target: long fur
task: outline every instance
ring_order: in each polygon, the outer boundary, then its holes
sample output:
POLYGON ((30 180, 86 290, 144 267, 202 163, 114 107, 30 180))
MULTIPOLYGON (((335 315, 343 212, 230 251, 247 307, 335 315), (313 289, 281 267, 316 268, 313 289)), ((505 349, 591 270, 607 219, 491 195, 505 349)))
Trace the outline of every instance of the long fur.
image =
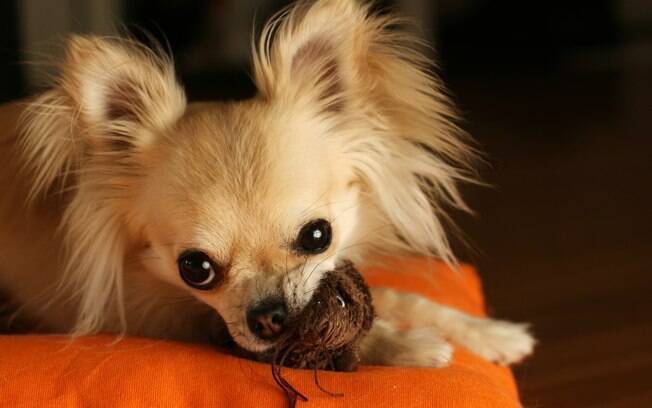
POLYGON ((172 61, 162 53, 150 50, 128 39, 109 39, 74 37, 69 40, 67 55, 61 67, 61 75, 53 87, 30 103, 21 120, 23 124, 22 146, 25 156, 26 170, 34 179, 27 199, 31 202, 48 194, 61 194, 71 189, 70 200, 63 215, 60 227, 64 235, 67 264, 59 285, 59 292, 64 294, 71 290, 79 295, 79 313, 72 334, 81 335, 96 332, 106 323, 107 310, 117 310, 121 331, 125 325, 123 298, 122 272, 126 248, 124 225, 128 224, 126 211, 134 180, 142 176, 138 153, 149 141, 148 132, 165 129, 183 114, 186 104, 184 92, 176 83, 172 61))
MULTIPOLYGON (((349 132, 342 147, 364 187, 364 193, 379 211, 377 217, 390 221, 392 228, 390 234, 379 234, 375 244, 377 252, 406 252, 437 256, 451 263, 455 262, 442 223, 445 205, 466 209, 457 187, 457 181, 471 179, 472 150, 464 141, 464 134, 454 123, 454 110, 422 49, 420 40, 406 31, 395 28, 403 22, 392 17, 373 15, 368 8, 347 0, 330 0, 317 3, 304 2, 281 13, 263 28, 258 47, 253 49, 255 80, 262 95, 267 98, 304 99, 337 120, 344 116, 349 132), (348 116, 329 107, 344 103, 348 116)), ((164 55, 147 49, 129 40, 104 39, 98 43, 77 36, 70 41, 68 56, 61 68, 62 75, 53 88, 32 102, 23 119, 25 126, 23 147, 35 179, 30 195, 31 199, 54 190, 58 182, 61 188, 73 188, 74 194, 62 220, 68 247, 68 265, 61 285, 74 287, 81 295, 80 314, 74 333, 82 334, 93 332, 102 327, 105 308, 115 307, 124 315, 121 297, 122 260, 125 252, 122 225, 127 222, 121 208, 139 168, 129 164, 144 143, 142 133, 167 126, 182 114, 185 106, 183 92, 176 86, 171 60, 164 55), (106 94, 132 104, 126 117, 107 118, 106 94), (135 86, 126 90, 135 95, 120 95, 121 89, 112 90, 118 74, 135 86), (111 149, 115 144, 126 144, 129 151, 111 149), (92 158, 82 157, 85 149, 94 149, 92 158)))
MULTIPOLYGON (((61 248, 61 258, 24 263, 29 279, 18 283, 16 270, 0 279, 23 302, 41 305, 30 310, 57 330, 69 330, 74 336, 104 331, 186 339, 207 339, 216 311, 240 346, 254 352, 268 347, 248 331, 244 312, 264 296, 284 296, 288 307, 296 311, 305 305, 323 274, 347 257, 363 266, 380 255, 413 254, 437 257, 452 265, 455 261, 443 225, 448 207, 468 210, 458 191, 458 182, 474 181, 472 165, 477 155, 456 123, 455 112, 421 42, 395 18, 371 12, 370 7, 355 0, 302 1, 280 13, 263 28, 258 44, 253 46, 253 70, 259 96, 240 103, 187 105, 182 88, 177 84, 171 59, 159 50, 150 50, 128 39, 80 37, 70 39, 59 77, 48 91, 28 102, 22 113, 16 144, 25 192, 9 189, 11 200, 0 200, 0 219, 8 225, 0 238, 20 234, 25 241, 41 231, 16 229, 10 221, 16 212, 37 223, 58 225, 58 231, 45 231, 35 250, 45 254, 61 248), (180 278, 176 259, 187 249, 204 250, 226 275, 220 287, 208 292, 191 289, 180 278), (310 257, 291 249, 300 226, 314 218, 327 218, 335 227, 334 241, 324 253, 310 257), (78 315, 66 320, 60 305, 71 305, 78 315), (34 208, 35 213, 23 212, 22 203, 34 208), (51 293, 51 281, 58 280, 57 293, 51 293), (42 303, 40 294, 51 298, 42 303), (173 305, 167 299, 182 299, 173 305)), ((387 344, 402 352, 400 359, 374 352, 365 353, 388 364, 442 365, 451 355, 447 342, 427 340, 430 330, 406 333, 384 321, 379 324, 366 344, 387 344)), ((514 349, 511 355, 520 358, 534 343, 524 327, 503 322, 494 348, 502 353, 501 344, 514 349)), ((450 329, 468 328, 470 338, 491 340, 493 320, 451 325, 450 329)), ((420 314, 439 308, 420 302, 420 314)), ((0 157, 15 157, 0 144, 0 157)), ((0 185, 14 182, 0 172, 0 185)))
MULTIPOLYGON (((456 113, 440 81, 435 75, 432 59, 426 56, 426 46, 405 28, 407 24, 398 18, 373 14, 368 6, 345 0, 332 0, 317 3, 305 2, 281 12, 263 28, 258 47, 253 51, 255 79, 261 93, 268 98, 303 98, 322 105, 321 111, 329 112, 329 106, 341 104, 351 113, 346 126, 352 135, 345 142, 344 151, 364 184, 366 193, 379 210, 379 217, 391 221, 393 233, 381 235, 376 249, 382 252, 405 252, 440 257, 450 264, 456 263, 442 224, 445 205, 468 210, 456 187, 459 181, 475 181, 475 174, 471 166, 478 156, 467 142, 467 137, 455 123, 456 113), (303 53, 314 59, 311 66, 297 78, 296 65, 309 63, 296 58, 303 53), (305 89, 312 91, 306 96, 305 89)), ((347 117, 336 111, 333 116, 337 118, 347 117)))

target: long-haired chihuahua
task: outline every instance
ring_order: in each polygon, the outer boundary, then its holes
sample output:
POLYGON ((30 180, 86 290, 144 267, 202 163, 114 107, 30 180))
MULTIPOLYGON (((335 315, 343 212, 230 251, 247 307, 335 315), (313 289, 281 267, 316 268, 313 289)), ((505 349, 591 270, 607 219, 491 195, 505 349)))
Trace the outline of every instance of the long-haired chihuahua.
MULTIPOLYGON (((466 208, 456 184, 473 179, 472 164, 476 155, 455 123, 454 110, 418 41, 399 21, 355 0, 320 0, 295 4, 266 25, 253 52, 253 73, 258 95, 246 101, 222 103, 187 103, 169 56, 126 39, 72 37, 55 83, 44 94, 0 108, 0 289, 15 307, 11 321, 30 322, 32 330, 83 335, 101 331, 194 341, 209 341, 222 324, 240 347, 256 353, 270 348, 291 317, 303 308, 323 275, 346 259, 361 268, 386 257, 408 254, 435 257, 456 265, 442 224, 445 207, 466 208)), ((362 346, 363 363, 441 367, 451 361, 451 340, 488 359, 506 364, 518 361, 532 352, 534 342, 525 325, 473 317, 414 295, 379 289, 373 291, 378 318, 362 346)))

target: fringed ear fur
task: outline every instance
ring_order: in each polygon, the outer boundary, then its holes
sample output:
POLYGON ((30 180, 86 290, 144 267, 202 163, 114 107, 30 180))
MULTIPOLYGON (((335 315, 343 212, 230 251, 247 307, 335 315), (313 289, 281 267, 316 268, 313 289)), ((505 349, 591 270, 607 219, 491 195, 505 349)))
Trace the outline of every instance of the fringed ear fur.
POLYGON ((438 256, 451 264, 456 263, 441 221, 446 217, 443 209, 446 205, 468 210, 458 191, 457 182, 476 180, 471 164, 477 157, 466 136, 456 125, 455 111, 440 81, 434 74, 433 65, 426 55, 422 41, 406 30, 402 21, 387 15, 374 14, 367 5, 355 0, 320 0, 315 2, 303 2, 281 13, 263 29, 261 39, 254 53, 254 69, 256 82, 262 96, 268 100, 300 106, 318 106, 314 110, 347 121, 338 129, 346 129, 344 153, 348 158, 371 205, 365 213, 373 214, 377 224, 391 223, 390 233, 375 233, 378 249, 438 256))
POLYGON ((186 104, 184 93, 175 80, 174 70, 170 59, 141 45, 125 40, 90 37, 74 37, 69 40, 66 55, 55 83, 51 89, 29 103, 21 120, 22 132, 21 139, 27 171, 34 179, 29 198, 32 202, 45 195, 67 192, 68 198, 61 228, 65 235, 68 262, 60 287, 63 297, 75 292, 79 297, 79 314, 74 333, 79 334, 91 333, 101 328, 111 307, 117 312, 124 327, 124 315, 121 310, 122 274, 125 247, 123 201, 130 196, 130 189, 142 173, 139 155, 183 114, 186 104))
POLYGON ((60 66, 60 73, 51 89, 30 102, 22 119, 23 131, 23 147, 36 179, 31 194, 32 198, 50 192, 56 182, 65 180, 66 176, 81 159, 81 154, 111 154, 114 158, 123 158, 133 150, 141 149, 147 146, 156 132, 163 130, 172 124, 183 114, 186 104, 185 96, 181 87, 177 84, 171 60, 160 52, 156 52, 130 40, 72 36, 68 42, 65 57, 60 66))

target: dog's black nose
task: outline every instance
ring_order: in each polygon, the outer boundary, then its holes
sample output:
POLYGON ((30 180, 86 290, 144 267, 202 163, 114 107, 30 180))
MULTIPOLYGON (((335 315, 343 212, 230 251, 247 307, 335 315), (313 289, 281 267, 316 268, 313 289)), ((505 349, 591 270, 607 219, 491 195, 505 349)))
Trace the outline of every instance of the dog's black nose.
POLYGON ((247 311, 247 322, 249 327, 253 334, 262 339, 267 340, 273 339, 281 333, 285 327, 287 316, 285 304, 282 299, 272 298, 262 301, 247 311))

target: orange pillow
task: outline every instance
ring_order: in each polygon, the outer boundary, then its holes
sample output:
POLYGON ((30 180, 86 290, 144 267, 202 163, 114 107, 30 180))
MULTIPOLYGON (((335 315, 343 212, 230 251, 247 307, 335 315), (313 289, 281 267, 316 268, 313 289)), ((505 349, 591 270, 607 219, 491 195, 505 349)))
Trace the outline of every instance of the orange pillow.
MULTIPOLYGON (((285 395, 272 379, 269 365, 244 360, 221 353, 207 346, 138 338, 127 338, 117 342, 110 336, 94 336, 70 342, 64 336, 0 336, 0 406, 115 407, 286 407, 285 395)), ((315 407, 365 406, 377 407, 519 407, 518 394, 511 371, 507 368, 497 366, 458 348, 452 365, 444 369, 404 368, 363 366, 355 373, 318 372, 321 386, 331 391, 343 393, 343 397, 328 396, 314 385, 313 371, 284 369, 284 377, 309 398, 308 402, 298 402, 298 406, 315 407)), ((416 259, 403 259, 386 269, 377 268, 364 271, 370 285, 389 286, 420 293, 438 301, 477 315, 484 315, 484 303, 479 279, 471 267, 463 266, 457 273, 436 262, 416 259)))

